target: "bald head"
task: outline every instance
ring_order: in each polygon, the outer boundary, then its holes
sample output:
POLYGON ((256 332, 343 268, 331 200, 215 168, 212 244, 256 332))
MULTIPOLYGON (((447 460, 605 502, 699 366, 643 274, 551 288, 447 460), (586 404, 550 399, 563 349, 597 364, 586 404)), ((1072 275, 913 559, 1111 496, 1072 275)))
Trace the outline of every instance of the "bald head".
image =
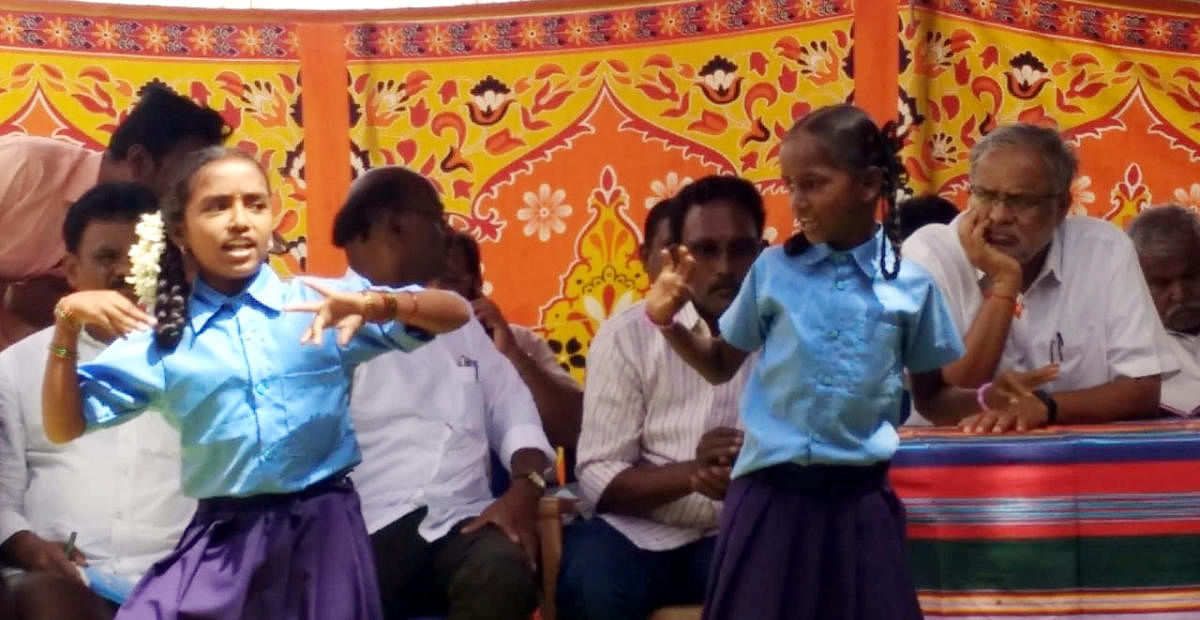
POLYGON ((1129 224, 1128 232, 1133 241, 1152 296, 1163 323, 1168 329, 1188 333, 1200 333, 1200 220, 1194 212, 1176 205, 1166 205, 1146 209, 1129 224))

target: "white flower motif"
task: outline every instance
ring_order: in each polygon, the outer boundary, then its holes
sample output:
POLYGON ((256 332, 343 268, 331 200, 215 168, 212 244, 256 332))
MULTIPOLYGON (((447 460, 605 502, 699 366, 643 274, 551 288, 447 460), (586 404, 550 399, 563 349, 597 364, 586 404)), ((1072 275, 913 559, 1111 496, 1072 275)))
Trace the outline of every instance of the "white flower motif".
POLYGON ((644 203, 647 210, 651 209, 660 201, 673 197, 684 187, 692 183, 693 179, 689 177, 680 178, 676 172, 672 171, 662 180, 654 180, 651 184, 650 189, 651 193, 650 197, 646 198, 644 203))
POLYGON ((724 94, 732 86, 736 76, 736 72, 727 72, 722 69, 718 69, 702 77, 704 82, 711 90, 724 94))
POLYGON ((1179 205, 1190 209, 1194 211, 1200 210, 1200 183, 1193 183, 1189 191, 1182 188, 1177 188, 1174 193, 1175 200, 1179 205))
POLYGON ((131 264, 129 273, 126 277, 126 282, 132 286, 139 301, 148 311, 152 311, 154 307, 160 270, 159 259, 165 248, 165 240, 161 215, 157 212, 142 215, 134 229, 139 239, 128 251, 131 264))
POLYGON ((477 108, 486 113, 489 113, 499 108, 508 97, 507 93, 494 90, 487 90, 479 94, 473 96, 473 100, 477 108))
POLYGON ((1074 180, 1069 191, 1072 198, 1072 202, 1070 212, 1073 215, 1088 215, 1088 205, 1095 203, 1095 193, 1089 190, 1092 182, 1089 176, 1080 175, 1074 180))
POLYGON ((763 235, 763 239, 769 244, 774 244, 779 235, 778 229, 773 226, 769 226, 764 229, 763 235))
POLYGON ((573 211, 571 205, 563 204, 567 193, 562 189, 552 190, 548 184, 541 184, 537 194, 530 192, 526 192, 523 197, 524 206, 519 209, 516 214, 519 220, 526 222, 523 231, 524 236, 532 236, 536 231, 539 241, 545 242, 549 240, 552 233, 560 234, 566 231, 566 225, 563 219, 570 216, 573 211))

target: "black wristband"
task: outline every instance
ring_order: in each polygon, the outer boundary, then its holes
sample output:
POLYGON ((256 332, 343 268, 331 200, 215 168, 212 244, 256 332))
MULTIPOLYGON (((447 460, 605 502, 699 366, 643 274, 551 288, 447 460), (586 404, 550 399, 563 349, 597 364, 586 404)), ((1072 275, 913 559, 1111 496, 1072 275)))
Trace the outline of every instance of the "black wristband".
POLYGON ((1039 389, 1032 392, 1047 408, 1047 425, 1054 425, 1057 421, 1057 404, 1053 397, 1044 390, 1039 389))

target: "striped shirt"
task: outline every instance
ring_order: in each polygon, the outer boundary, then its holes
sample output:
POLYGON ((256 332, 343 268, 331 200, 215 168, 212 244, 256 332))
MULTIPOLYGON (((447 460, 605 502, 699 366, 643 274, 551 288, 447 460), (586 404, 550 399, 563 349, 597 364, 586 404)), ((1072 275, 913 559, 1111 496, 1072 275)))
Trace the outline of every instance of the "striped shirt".
MULTIPOLYGON (((711 385, 674 353, 656 328, 644 317, 644 305, 640 302, 615 315, 600 328, 590 347, 581 434, 578 444, 578 477, 586 510, 593 508, 610 482, 623 470, 638 464, 662 465, 692 460, 700 438, 706 431, 718 427, 739 427, 738 402, 753 363, 746 363, 732 380, 720 386, 711 385)), ((614 514, 599 515, 640 548, 655 551, 674 549, 716 532, 720 503, 694 493, 655 509, 648 518, 614 514)), ((676 319, 694 330, 707 333, 707 327, 690 303, 679 312, 676 319)))

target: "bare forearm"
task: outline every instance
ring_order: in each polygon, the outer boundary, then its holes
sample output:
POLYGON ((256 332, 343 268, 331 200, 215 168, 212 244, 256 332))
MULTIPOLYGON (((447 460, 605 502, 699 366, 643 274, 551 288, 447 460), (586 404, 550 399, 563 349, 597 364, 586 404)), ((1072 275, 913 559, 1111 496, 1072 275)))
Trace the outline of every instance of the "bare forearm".
POLYGON ((408 325, 436 334, 444 333, 458 329, 471 318, 471 310, 469 304, 461 297, 451 292, 433 289, 426 289, 418 292, 404 292, 396 294, 398 309, 396 318, 408 325))
POLYGON ((737 372, 745 358, 744 354, 739 355, 731 346, 723 343, 720 339, 696 335, 678 322, 660 330, 674 351, 703 377, 712 384, 721 384, 729 381, 737 372))
POLYGON ((549 372, 518 347, 513 347, 513 351, 507 353, 507 357, 511 361, 533 396, 544 429, 551 444, 573 450, 578 440, 582 422, 583 390, 573 381, 564 379, 549 372))
POLYGON ((966 352, 962 358, 944 367, 943 372, 947 383, 966 388, 976 388, 991 380, 996 373, 1003 353, 1007 337, 1014 314, 1014 301, 1000 296, 986 298, 964 338, 964 343, 966 352))
POLYGON ((69 351, 70 355, 62 356, 51 353, 47 359, 42 392, 43 410, 43 424, 47 438, 54 443, 65 443, 82 435, 85 429, 81 394, 79 387, 75 355, 77 350, 78 333, 73 330, 60 324, 55 329, 51 344, 60 351, 69 351))
POLYGON ((692 492, 690 477, 696 465, 691 461, 658 466, 646 464, 634 466, 623 471, 614 478, 605 489, 597 504, 597 511, 644 517, 657 508, 686 496, 692 492))
POLYGON ((980 411, 976 394, 976 390, 956 387, 949 385, 942 376, 942 371, 934 371, 926 373, 911 375, 913 402, 919 412, 934 425, 947 426, 955 425, 961 420, 980 411))
POLYGON ((1119 378, 1111 382, 1091 388, 1052 394, 1058 408, 1057 421, 1062 424, 1076 424, 1101 423, 1150 417, 1155 414, 1159 406, 1161 383, 1159 376, 1137 378, 1119 378))
POLYGON ((540 474, 550 468, 550 462, 545 454, 540 450, 536 448, 523 448, 516 451, 513 455, 510 462, 510 469, 512 474, 515 478, 527 476, 530 472, 536 472, 540 474))

